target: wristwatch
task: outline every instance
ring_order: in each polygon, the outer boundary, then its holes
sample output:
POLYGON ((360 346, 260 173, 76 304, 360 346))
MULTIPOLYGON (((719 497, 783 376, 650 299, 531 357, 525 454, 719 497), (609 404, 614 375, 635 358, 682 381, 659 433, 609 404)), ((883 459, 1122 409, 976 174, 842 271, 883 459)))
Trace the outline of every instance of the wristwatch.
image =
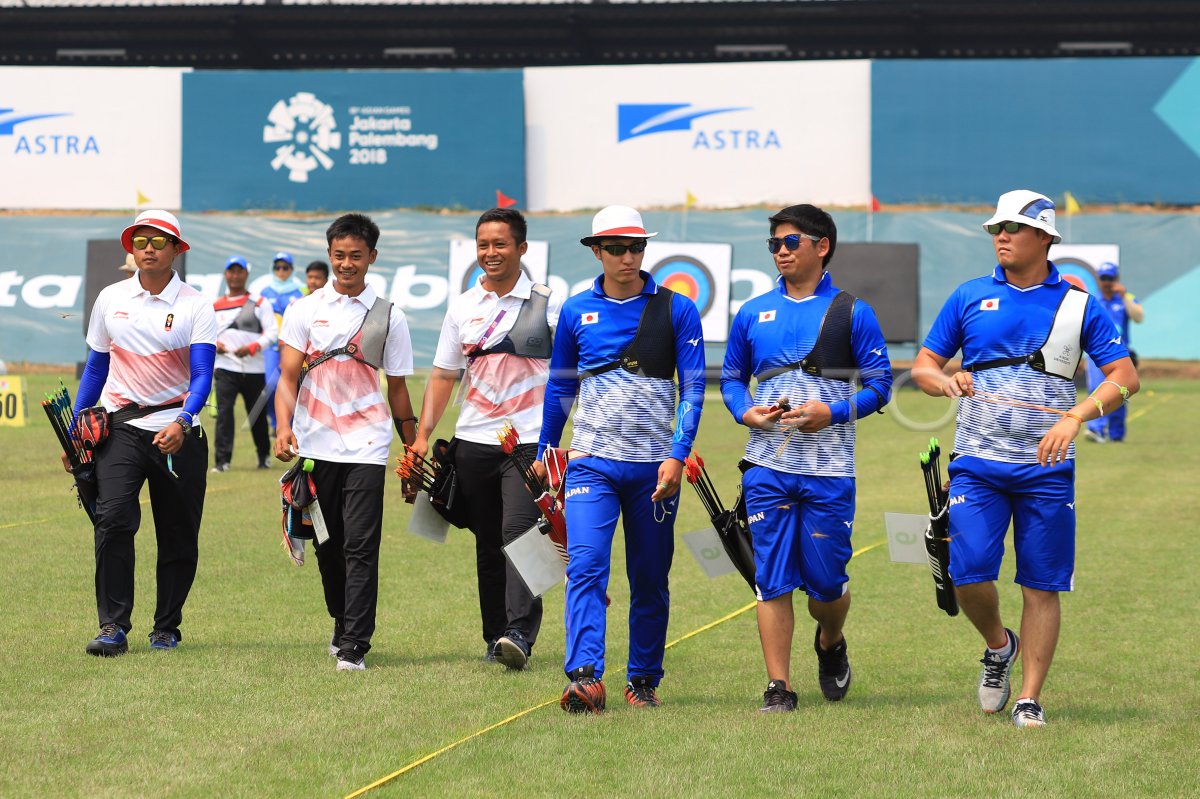
POLYGON ((183 434, 187 435, 193 426, 192 416, 186 414, 181 414, 173 421, 181 426, 183 434))

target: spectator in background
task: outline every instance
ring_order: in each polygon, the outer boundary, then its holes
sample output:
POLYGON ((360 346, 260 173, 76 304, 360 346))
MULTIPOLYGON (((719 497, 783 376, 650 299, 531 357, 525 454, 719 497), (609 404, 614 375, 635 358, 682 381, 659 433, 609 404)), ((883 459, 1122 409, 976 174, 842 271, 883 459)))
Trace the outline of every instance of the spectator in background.
MULTIPOLYGON (((276 316, 277 326, 282 329, 282 316, 289 306, 305 295, 304 285, 293 275, 294 259, 288 251, 278 251, 272 259, 273 279, 269 285, 262 290, 262 296, 270 302, 276 316)), ((276 429, 276 412, 274 398, 275 387, 279 378, 279 352, 277 344, 265 353, 266 392, 266 409, 273 436, 276 429)))
POLYGON ((329 272, 329 265, 325 262, 320 260, 316 260, 309 263, 305 273, 307 294, 311 294, 318 289, 324 286, 328 280, 329 272))
MULTIPOLYGON (((1144 318, 1144 310, 1132 292, 1128 292, 1123 284, 1119 282, 1120 275, 1118 265, 1105 261, 1097 271, 1102 305, 1112 320, 1123 344, 1129 349, 1129 354, 1136 369, 1138 362, 1137 354, 1130 345, 1129 322, 1141 323, 1144 318)), ((1126 436, 1126 425, 1127 407, 1123 404, 1110 413, 1088 422, 1086 436, 1089 440, 1099 443, 1124 441, 1126 436)), ((1089 393, 1095 390, 1104 380, 1104 373, 1088 358, 1087 363, 1087 377, 1089 393)))
MULTIPOLYGON (((216 363, 215 375, 217 414, 213 473, 229 471, 234 445, 234 406, 240 393, 248 414, 253 413, 253 407, 265 389, 265 364, 263 351, 276 345, 278 328, 272 306, 264 298, 247 293, 246 288, 250 267, 245 258, 236 255, 229 258, 225 267, 226 294, 213 304, 217 319, 216 363)), ((270 445, 266 416, 259 412, 250 422, 251 434, 257 453, 257 464, 260 469, 269 469, 270 445)))

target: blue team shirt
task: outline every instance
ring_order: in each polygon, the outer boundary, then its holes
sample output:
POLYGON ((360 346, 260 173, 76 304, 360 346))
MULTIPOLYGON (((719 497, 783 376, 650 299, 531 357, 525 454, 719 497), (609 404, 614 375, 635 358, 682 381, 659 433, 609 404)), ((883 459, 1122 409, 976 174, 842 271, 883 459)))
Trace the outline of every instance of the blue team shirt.
POLYGON ((285 292, 278 291, 274 286, 270 285, 266 287, 260 292, 261 296, 268 300, 272 305, 273 309, 276 314, 282 315, 292 303, 304 296, 304 290, 298 285, 293 282, 294 288, 285 292))
MULTIPOLYGON (((1022 357, 1037 351, 1048 337, 1057 310, 1065 292, 1072 289, 1051 262, 1045 282, 1023 289, 1008 283, 1003 268, 997 265, 992 274, 963 283, 946 301, 923 345, 947 360, 961 350, 964 365, 1001 358, 1022 357)), ((1036 463, 1038 442, 1060 417, 1056 414, 963 398, 958 409, 954 449, 960 454, 1013 463, 1036 463)), ((1074 382, 1038 371, 1023 363, 973 373, 975 389, 1068 412, 1078 401, 1074 382)), ((1105 309, 1090 295, 1086 304, 1081 335, 1081 347, 1099 367, 1129 355, 1105 309)), ((1074 443, 1067 455, 1074 458, 1074 443)))
POLYGON ((679 391, 674 380, 639 376, 620 368, 580 381, 580 374, 617 360, 634 339, 644 306, 659 289, 652 277, 643 270, 644 287, 638 295, 625 300, 612 299, 603 293, 603 276, 597 278, 590 289, 567 299, 562 308, 553 346, 539 446, 539 457, 546 447, 558 445, 572 404, 578 395, 571 448, 597 456, 632 462, 658 462, 670 457, 682 460, 690 453, 697 432, 704 394, 705 353, 700 317, 696 306, 687 296, 677 295, 671 304, 679 391))
POLYGON ((800 361, 811 351, 828 308, 839 290, 825 271, 812 296, 798 299, 788 296, 783 278, 778 278, 776 289, 745 302, 733 321, 721 376, 723 400, 739 425, 746 411, 757 405, 770 405, 784 395, 795 408, 812 398, 829 404, 832 424, 817 433, 795 432, 780 456, 776 454, 785 439, 786 430, 764 431, 752 427, 745 458, 758 465, 798 474, 854 477, 855 420, 879 410, 891 396, 892 372, 884 338, 873 309, 861 300, 855 300, 851 325, 851 347, 863 384, 859 391, 853 383, 810 375, 797 368, 759 383, 752 398, 748 388, 752 375, 800 361))
MULTIPOLYGON (((1128 347, 1130 339, 1129 337, 1130 321, 1123 297, 1114 294, 1112 298, 1106 300, 1101 296, 1095 297, 1108 314, 1121 336, 1124 343, 1128 347)), ((1128 295, 1130 299, 1136 301, 1133 295, 1128 295)))

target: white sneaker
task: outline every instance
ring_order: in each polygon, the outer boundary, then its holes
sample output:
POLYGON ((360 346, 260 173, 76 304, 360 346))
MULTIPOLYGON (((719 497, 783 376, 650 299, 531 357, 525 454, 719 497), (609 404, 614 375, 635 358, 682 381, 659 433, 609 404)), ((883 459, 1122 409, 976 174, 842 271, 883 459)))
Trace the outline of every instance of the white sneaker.
POLYGON ((1086 429, 1084 434, 1086 439, 1095 443, 1104 444, 1102 443, 1107 443, 1108 439, 1102 435, 1095 432, 1090 429, 1086 429))
POLYGON ((343 658, 340 654, 337 661, 336 670, 343 671, 366 670, 365 659, 361 657, 354 659, 351 655, 343 658))
POLYGON ((978 685, 978 697, 981 709, 987 713, 996 713, 1002 711, 1007 703, 1011 692, 1009 675, 1020 649, 1020 643, 1017 636, 1012 630, 1004 628, 1011 644, 1011 653, 1006 659, 986 648, 981 662, 983 666, 978 685))
POLYGON ((1012 713, 1012 719, 1015 726, 1019 728, 1036 727, 1045 727, 1044 709, 1033 699, 1020 699, 1015 703, 1012 713))

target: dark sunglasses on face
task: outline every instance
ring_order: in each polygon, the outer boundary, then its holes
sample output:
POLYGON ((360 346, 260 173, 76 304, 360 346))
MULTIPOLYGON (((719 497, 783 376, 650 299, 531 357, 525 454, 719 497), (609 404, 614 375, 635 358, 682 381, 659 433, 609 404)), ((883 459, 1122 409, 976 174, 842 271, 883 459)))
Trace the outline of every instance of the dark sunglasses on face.
POLYGON ((628 252, 636 254, 644 252, 647 246, 647 242, 643 241, 639 241, 629 245, 619 244, 596 245, 602 250, 615 257, 619 257, 623 256, 628 252))
POLYGON ((820 241, 822 237, 802 233, 800 234, 790 234, 783 237, 771 237, 766 240, 769 252, 776 255, 783 246, 790 251, 795 251, 800 245, 801 238, 810 240, 815 243, 820 241))
POLYGON ((142 236, 134 236, 131 240, 132 247, 136 250, 144 250, 149 243, 156 250, 162 251, 169 243, 175 243, 176 239, 169 236, 161 235, 152 237, 142 236))
POLYGON ((994 236, 999 234, 1002 230, 1009 234, 1016 234, 1023 226, 1021 223, 1008 221, 1007 222, 991 224, 985 226, 985 230, 990 234, 994 236))
POLYGON ((289 271, 293 268, 289 265, 285 264, 278 264, 273 267, 273 271, 289 271))

